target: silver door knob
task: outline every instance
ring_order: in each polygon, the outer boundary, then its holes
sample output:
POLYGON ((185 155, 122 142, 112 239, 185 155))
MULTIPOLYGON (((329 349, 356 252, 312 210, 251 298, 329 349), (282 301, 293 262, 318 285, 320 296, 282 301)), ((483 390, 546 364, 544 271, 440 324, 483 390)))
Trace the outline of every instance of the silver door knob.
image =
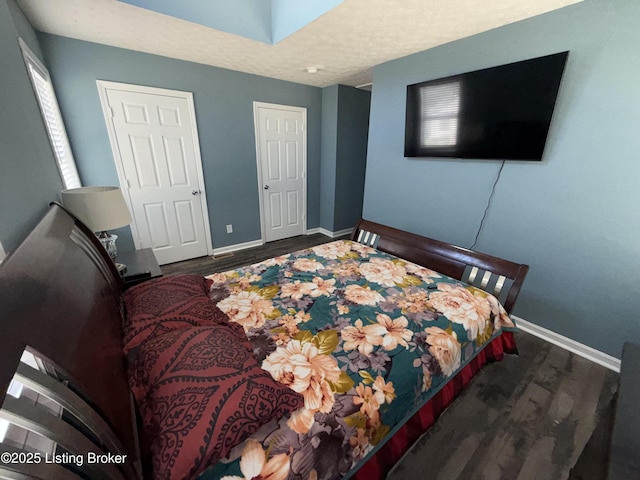
POLYGON ((266 190, 270 189, 269 188, 269 185, 264 185, 263 189, 264 188, 266 190))
POLYGON ((192 195, 196 196, 197 195, 201 193, 201 191, 199 190, 193 190, 192 193, 192 195))

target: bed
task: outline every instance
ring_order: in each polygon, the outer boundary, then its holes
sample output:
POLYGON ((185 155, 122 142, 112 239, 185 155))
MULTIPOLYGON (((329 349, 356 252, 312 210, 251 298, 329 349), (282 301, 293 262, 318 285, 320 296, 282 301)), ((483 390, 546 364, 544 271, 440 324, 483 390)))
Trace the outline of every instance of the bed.
POLYGON ((195 381, 185 391, 194 398, 228 384, 244 386, 227 404, 216 403, 217 418, 235 419, 219 427, 230 433, 216 448, 222 459, 209 466, 207 445, 193 444, 196 463, 172 456, 176 441, 189 454, 190 446, 177 436, 164 437, 160 450, 170 466, 161 477, 182 478, 186 471, 171 469, 177 465, 202 478, 245 478, 260 473, 271 478, 382 478, 464 387, 481 366, 516 350, 509 317, 529 267, 363 220, 355 226, 351 238, 206 278, 202 288, 209 302, 193 301, 179 320, 190 325, 154 324, 146 308, 154 309, 153 297, 165 301, 174 294, 160 294, 146 282, 123 294, 119 274, 91 231, 56 204, 21 245, 0 267, 0 379, 1 419, 38 435, 27 445, 1 444, 0 478, 139 478, 149 476, 149 452, 154 459, 159 450, 147 433, 156 433, 158 410, 164 420, 189 417, 210 438, 219 428, 205 410, 189 413, 189 408, 167 407, 164 401, 180 377, 195 381), (453 296, 476 306, 485 316, 475 322, 452 311, 444 317, 453 296), (214 377, 202 374, 203 355, 196 352, 215 353, 224 366, 214 377), (291 365, 302 357, 322 374, 305 374, 291 365), (251 413, 241 417, 225 409, 233 402, 251 413), (158 372, 170 365, 174 376, 160 382, 158 372), (398 370, 419 372, 407 381, 395 376, 398 370), (354 276, 358 261, 367 263, 363 277, 354 276), (143 399, 163 390, 151 409, 143 399), (223 369, 241 363, 243 375, 223 369), (189 352, 188 361, 175 361, 179 352, 189 352), (268 410, 256 424, 246 419, 268 410), (411 396, 399 390, 402 382, 408 383, 411 396), (144 328, 130 330, 134 317, 144 328))

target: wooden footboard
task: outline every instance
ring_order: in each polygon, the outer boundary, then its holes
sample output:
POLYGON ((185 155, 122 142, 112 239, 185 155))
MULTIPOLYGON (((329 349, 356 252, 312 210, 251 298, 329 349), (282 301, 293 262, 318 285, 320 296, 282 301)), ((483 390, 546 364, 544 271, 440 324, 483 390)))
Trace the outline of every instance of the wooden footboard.
POLYGON ((501 302, 508 314, 512 310, 529 268, 528 265, 520 264, 401 230, 366 220, 361 219, 353 229, 351 239, 441 273, 482 289, 496 296, 501 302))
POLYGON ((121 282, 114 265, 93 233, 60 206, 53 204, 48 213, 16 251, 0 267, 0 423, 5 422, 0 431, 0 450, 10 461, 0 461, 0 478, 80 478, 61 465, 67 463, 89 478, 122 479, 137 478, 138 442, 126 373, 126 361, 122 348, 122 323, 121 282), (108 458, 97 457, 107 452, 120 456, 108 458), (11 391, 6 393, 13 379, 11 391))

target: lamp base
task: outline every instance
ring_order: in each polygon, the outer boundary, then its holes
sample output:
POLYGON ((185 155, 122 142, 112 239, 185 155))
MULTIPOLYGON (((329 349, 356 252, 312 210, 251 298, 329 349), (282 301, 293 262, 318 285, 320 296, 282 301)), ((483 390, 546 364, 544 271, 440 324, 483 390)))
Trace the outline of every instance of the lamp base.
POLYGON ((109 255, 114 262, 117 255, 116 241, 119 236, 111 234, 105 231, 96 234, 98 238, 109 255))

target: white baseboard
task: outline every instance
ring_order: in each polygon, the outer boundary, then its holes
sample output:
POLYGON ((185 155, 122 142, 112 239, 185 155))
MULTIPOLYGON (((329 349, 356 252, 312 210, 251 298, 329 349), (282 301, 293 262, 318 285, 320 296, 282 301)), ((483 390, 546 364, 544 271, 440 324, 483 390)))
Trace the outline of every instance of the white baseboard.
POLYGON ((216 256, 234 252, 263 245, 262 240, 256 240, 254 241, 246 242, 229 246, 216 248, 213 249, 213 255, 216 256))
POLYGON ((514 319, 518 328, 523 331, 547 341, 600 365, 619 373, 621 361, 619 359, 563 336, 557 333, 534 324, 516 316, 512 316, 514 319))
POLYGON ((308 235, 320 233, 331 238, 334 238, 348 234, 352 233, 352 229, 350 228, 334 232, 328 230, 321 227, 317 227, 312 229, 308 229, 306 233, 308 235))
POLYGON ((332 238, 350 234, 353 230, 353 228, 349 228, 334 232, 333 233, 332 238))

